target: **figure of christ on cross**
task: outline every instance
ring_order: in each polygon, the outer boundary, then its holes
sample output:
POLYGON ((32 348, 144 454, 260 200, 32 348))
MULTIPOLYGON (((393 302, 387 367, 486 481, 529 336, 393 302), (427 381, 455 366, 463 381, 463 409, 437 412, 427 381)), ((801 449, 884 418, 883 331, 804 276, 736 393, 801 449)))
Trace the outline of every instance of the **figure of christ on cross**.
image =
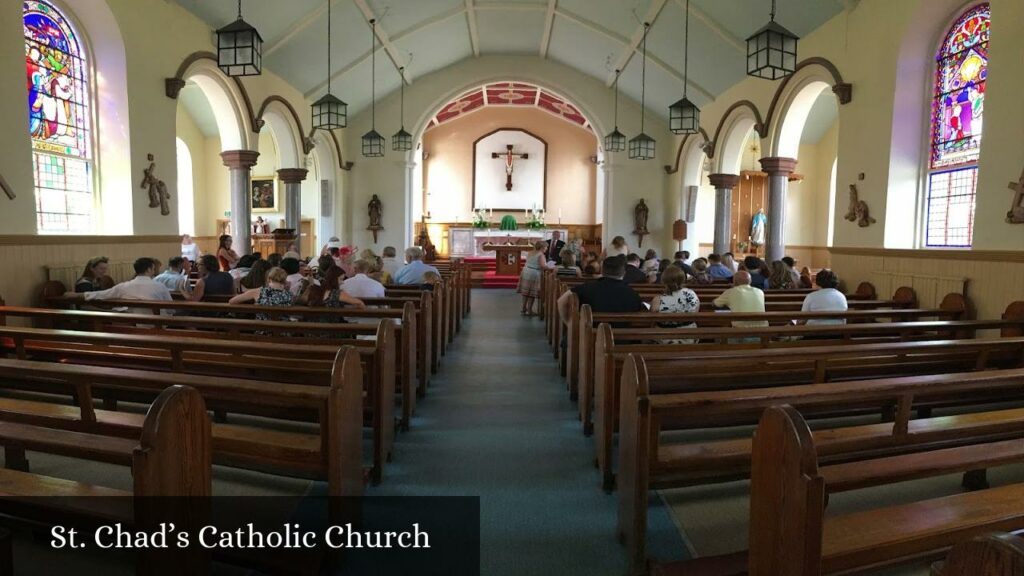
POLYGON ((512 191, 512 176, 514 168, 514 161, 517 156, 525 160, 529 158, 528 153, 513 153, 513 145, 506 145, 506 151, 500 153, 496 152, 492 153, 492 159, 503 158, 505 162, 506 180, 505 187, 507 191, 512 191))

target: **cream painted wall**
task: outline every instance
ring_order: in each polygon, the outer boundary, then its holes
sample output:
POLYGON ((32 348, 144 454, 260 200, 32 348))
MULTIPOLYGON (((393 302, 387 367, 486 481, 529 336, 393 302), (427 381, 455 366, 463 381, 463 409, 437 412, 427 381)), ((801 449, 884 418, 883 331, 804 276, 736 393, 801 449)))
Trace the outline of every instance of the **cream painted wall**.
POLYGON ((230 210, 229 185, 229 173, 220 156, 221 150, 221 143, 219 137, 205 137, 204 156, 205 173, 203 177, 203 186, 195 191, 196 221, 197 236, 217 236, 216 219, 226 218, 225 212, 230 210))
MULTIPOLYGON (((608 124, 613 115, 614 93, 601 82, 565 65, 533 56, 491 55, 465 60, 428 76, 419 77, 405 90, 407 128, 418 137, 431 116, 448 101, 467 90, 491 81, 525 81, 549 88, 567 98, 581 109, 600 135, 612 129, 608 124)), ((411 222, 420 216, 411 210, 413 154, 401 155, 389 151, 385 158, 373 159, 358 156, 361 135, 370 130, 369 110, 349 119, 349 128, 343 132, 345 157, 355 161, 356 165, 347 177, 350 188, 342 195, 349 211, 345 239, 363 247, 374 246, 371 234, 364 229, 368 224, 365 207, 372 194, 378 194, 384 205, 383 231, 376 246, 411 244, 411 222)), ((607 206, 604 236, 624 235, 633 243, 633 209, 640 198, 645 198, 650 209, 648 226, 651 233, 643 247, 653 246, 661 251, 674 250, 671 233, 667 202, 669 179, 662 167, 674 151, 668 127, 648 111, 645 131, 658 142, 657 159, 645 162, 628 160, 625 153, 611 155, 603 167, 607 172, 609 191, 605 200, 607 206)), ((393 93, 378 101, 376 129, 382 134, 389 135, 398 130, 399 94, 393 93)), ((639 106, 631 100, 620 98, 619 125, 621 131, 632 136, 639 132, 639 106)))
MULTIPOLYGON (((210 224, 208 231, 202 221, 208 218, 202 198, 205 193, 206 174, 209 169, 206 153, 206 139, 191 117, 182 106, 178 106, 176 118, 176 135, 185 143, 189 150, 192 163, 193 196, 194 200, 193 208, 194 214, 195 230, 196 236, 213 235, 213 224, 210 224)), ((220 169, 226 171, 221 165, 220 169)))
POLYGON ((555 224, 560 210, 563 224, 595 224, 596 166, 589 160, 597 151, 598 142, 593 132, 554 118, 551 114, 534 108, 490 107, 431 129, 423 137, 423 150, 427 152, 425 187, 430 193, 427 206, 436 221, 454 221, 457 216, 463 223, 471 219, 473 183, 473 143, 480 137, 501 128, 521 128, 534 134, 547 142, 546 195, 547 223, 555 224))

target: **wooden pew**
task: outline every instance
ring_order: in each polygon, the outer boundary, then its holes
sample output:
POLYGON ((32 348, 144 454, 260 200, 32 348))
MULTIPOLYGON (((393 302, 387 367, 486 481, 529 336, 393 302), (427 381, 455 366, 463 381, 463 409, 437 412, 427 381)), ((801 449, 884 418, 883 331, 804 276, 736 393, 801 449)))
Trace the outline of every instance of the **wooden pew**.
POLYGON ((991 533, 953 546, 945 561, 932 566, 932 576, 1017 576, 1024 573, 1024 538, 1008 533, 991 533))
MULTIPOLYGON (((766 408, 787 403, 810 415, 861 412, 867 407, 878 411, 894 405, 894 422, 818 430, 813 433, 832 491, 843 491, 904 480, 979 469, 1024 460, 1024 409, 1014 408, 986 412, 914 419, 910 416, 915 406, 935 402, 969 404, 981 398, 1019 397, 1024 390, 1024 369, 1001 370, 756 389, 652 395, 647 363, 642 357, 630 356, 623 371, 622 431, 620 436, 619 533, 628 548, 633 572, 643 569, 648 489, 741 479, 750 474, 752 447, 749 437, 682 444, 661 444, 659 432, 667 427, 692 429, 752 424, 766 408), (989 448, 963 450, 967 446, 986 444, 989 448)), ((964 478, 978 487, 985 482, 976 474, 964 478)))
MULTIPOLYGON (((809 384, 837 385, 842 381, 1019 367, 1024 363, 1024 338, 996 338, 988 339, 906 342, 692 352, 683 357, 677 352, 658 352, 642 354, 651 394, 658 395, 686 392, 738 390, 809 384), (705 370, 708 365, 714 365, 714 371, 705 370)), ((602 390, 601 405, 595 418, 598 463, 603 488, 608 491, 614 486, 615 476, 611 464, 612 438, 615 422, 611 414, 619 414, 619 425, 628 396, 623 388, 626 379, 624 366, 620 388, 621 400, 615 404, 614 385, 610 393, 602 390)), ((674 421, 665 424, 672 428, 674 421)))
MULTIPOLYGON (((373 347, 374 340, 356 339, 360 337, 376 337, 379 325, 359 323, 332 324, 313 322, 264 321, 188 316, 142 315, 94 311, 12 307, 0 305, 0 326, 6 325, 6 317, 30 318, 37 327, 102 332, 222 339, 292 345, 307 343, 314 346, 339 346, 373 347)), ((396 346, 396 356, 400 357, 396 379, 396 388, 401 398, 400 426, 402 430, 408 430, 416 404, 415 368, 414 353, 403 352, 396 346)), ((395 341, 402 346, 415 348, 415 338, 406 338, 411 332, 403 334, 403 326, 397 325, 395 341)))
MULTIPOLYGON (((98 367, 128 367, 188 374, 232 377, 233 381, 253 380, 256 384, 268 386, 268 382, 314 386, 330 390, 337 384, 334 374, 338 369, 338 346, 324 346, 268 344, 178 337, 86 332, 24 328, 0 327, 0 342, 5 350, 21 359, 55 360, 98 367)), ((365 391, 360 397, 365 415, 358 418, 373 432, 373 466, 371 471, 374 484, 382 480, 384 463, 390 459, 394 435, 394 352, 392 322, 383 322, 378 325, 377 339, 362 346, 345 347, 356 352, 365 368, 360 371, 365 391)), ((206 397, 207 404, 219 414, 234 412, 306 421, 320 413, 301 406, 290 412, 275 404, 262 404, 262 392, 248 402, 238 401, 232 397, 206 397)), ((103 388, 97 395, 113 409, 116 400, 147 401, 151 390, 103 388)), ((196 386, 205 395, 206 389, 196 386)), ((12 386, 9 380, 3 385, 12 386)))
POLYGON ((419 378, 418 394, 425 395, 431 373, 430 364, 433 346, 431 331, 420 319, 420 312, 409 302, 400 310, 381 308, 376 309, 311 307, 273 307, 253 305, 234 305, 214 303, 176 301, 172 302, 119 300, 94 300, 85 304, 78 300, 64 296, 63 285, 58 282, 46 282, 41 289, 40 299, 45 306, 64 309, 83 305, 92 309, 110 310, 120 308, 150 309, 154 315, 163 314, 200 315, 204 317, 220 317, 253 318, 257 313, 264 314, 274 320, 287 320, 294 317, 309 322, 329 320, 333 323, 346 322, 345 318, 357 321, 388 317, 399 323, 400 349, 406 351, 399 356, 415 353, 417 360, 417 374, 419 378), (409 327, 407 335, 403 327, 409 327))
POLYGON ((869 343, 947 339, 973 338, 978 330, 1002 330, 1002 336, 1018 335, 1024 324, 1024 318, 1011 319, 1005 316, 1003 320, 922 321, 827 325, 785 325, 762 327, 626 328, 613 329, 608 323, 602 323, 595 332, 595 352, 581 355, 579 408, 585 434, 590 435, 593 426, 592 411, 596 397, 600 405, 603 393, 615 389, 611 384, 617 381, 624 358, 630 353, 677 352, 681 355, 699 351, 755 349, 777 347, 836 345, 850 343, 869 343), (661 341, 687 339, 700 341, 690 344, 665 344, 661 341), (754 342, 735 342, 736 339, 746 339, 754 342))
MULTIPOLYGON (((581 360, 589 361, 593 338, 592 329, 605 319, 602 314, 584 316, 576 298, 572 295, 569 308, 570 314, 567 324, 567 347, 565 357, 560 359, 563 371, 563 375, 567 376, 571 399, 575 400, 578 395, 578 379, 581 360)), ((913 309, 918 299, 911 288, 898 288, 892 300, 848 300, 849 311, 871 311, 881 309, 913 309)), ((737 314, 716 314, 710 300, 704 300, 701 306, 701 311, 692 319, 700 325, 707 323, 730 324, 730 320, 744 319, 737 314), (707 318, 700 318, 700 314, 715 314, 707 318)), ((800 312, 802 305, 802 298, 794 301, 766 301, 765 305, 766 313, 800 312)), ((949 294, 940 305, 940 309, 949 310, 958 310, 962 314, 966 309, 966 303, 960 294, 949 294)), ((628 316, 640 316, 661 315, 656 312, 639 312, 628 316)))
MULTIPOLYGON (((325 480, 330 496, 358 496, 363 493, 362 434, 363 409, 362 371, 358 352, 350 347, 339 349, 333 365, 331 386, 327 387, 234 378, 0 358, 0 370, 4 373, 3 386, 47 394, 57 394, 57 402, 0 397, 0 421, 36 425, 76 432, 133 438, 137 436, 143 424, 141 415, 94 408, 92 398, 109 389, 144 392, 154 395, 178 383, 194 388, 210 405, 226 405, 239 412, 262 413, 269 408, 281 411, 278 418, 289 419, 314 415, 320 425, 315 432, 289 432, 235 424, 212 424, 213 459, 217 464, 263 471, 293 477, 325 480), (63 399, 70 395, 77 401, 75 405, 67 405, 63 399)), ((23 461, 23 449, 20 454, 8 447, 6 463, 23 461)))

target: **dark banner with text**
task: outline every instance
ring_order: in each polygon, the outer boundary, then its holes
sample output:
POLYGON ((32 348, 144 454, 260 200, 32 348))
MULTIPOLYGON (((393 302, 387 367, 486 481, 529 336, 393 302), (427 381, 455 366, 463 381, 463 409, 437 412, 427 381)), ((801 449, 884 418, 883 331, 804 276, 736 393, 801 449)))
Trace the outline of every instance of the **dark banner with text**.
POLYGON ((480 529, 478 497, 366 497, 360 498, 288 497, 143 498, 95 496, 91 497, 0 497, 0 574, 33 575, 69 574, 82 575, 241 575, 245 574, 298 575, 428 575, 476 576, 480 574, 480 529))

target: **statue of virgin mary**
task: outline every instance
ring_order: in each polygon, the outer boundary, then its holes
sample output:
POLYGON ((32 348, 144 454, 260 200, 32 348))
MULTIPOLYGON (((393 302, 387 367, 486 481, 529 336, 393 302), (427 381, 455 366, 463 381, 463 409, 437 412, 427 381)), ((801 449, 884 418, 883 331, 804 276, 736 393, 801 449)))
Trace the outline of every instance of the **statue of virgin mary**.
POLYGON ((761 246, 765 244, 767 219, 766 215, 763 209, 761 209, 752 216, 751 227, 751 244, 756 247, 761 246))

